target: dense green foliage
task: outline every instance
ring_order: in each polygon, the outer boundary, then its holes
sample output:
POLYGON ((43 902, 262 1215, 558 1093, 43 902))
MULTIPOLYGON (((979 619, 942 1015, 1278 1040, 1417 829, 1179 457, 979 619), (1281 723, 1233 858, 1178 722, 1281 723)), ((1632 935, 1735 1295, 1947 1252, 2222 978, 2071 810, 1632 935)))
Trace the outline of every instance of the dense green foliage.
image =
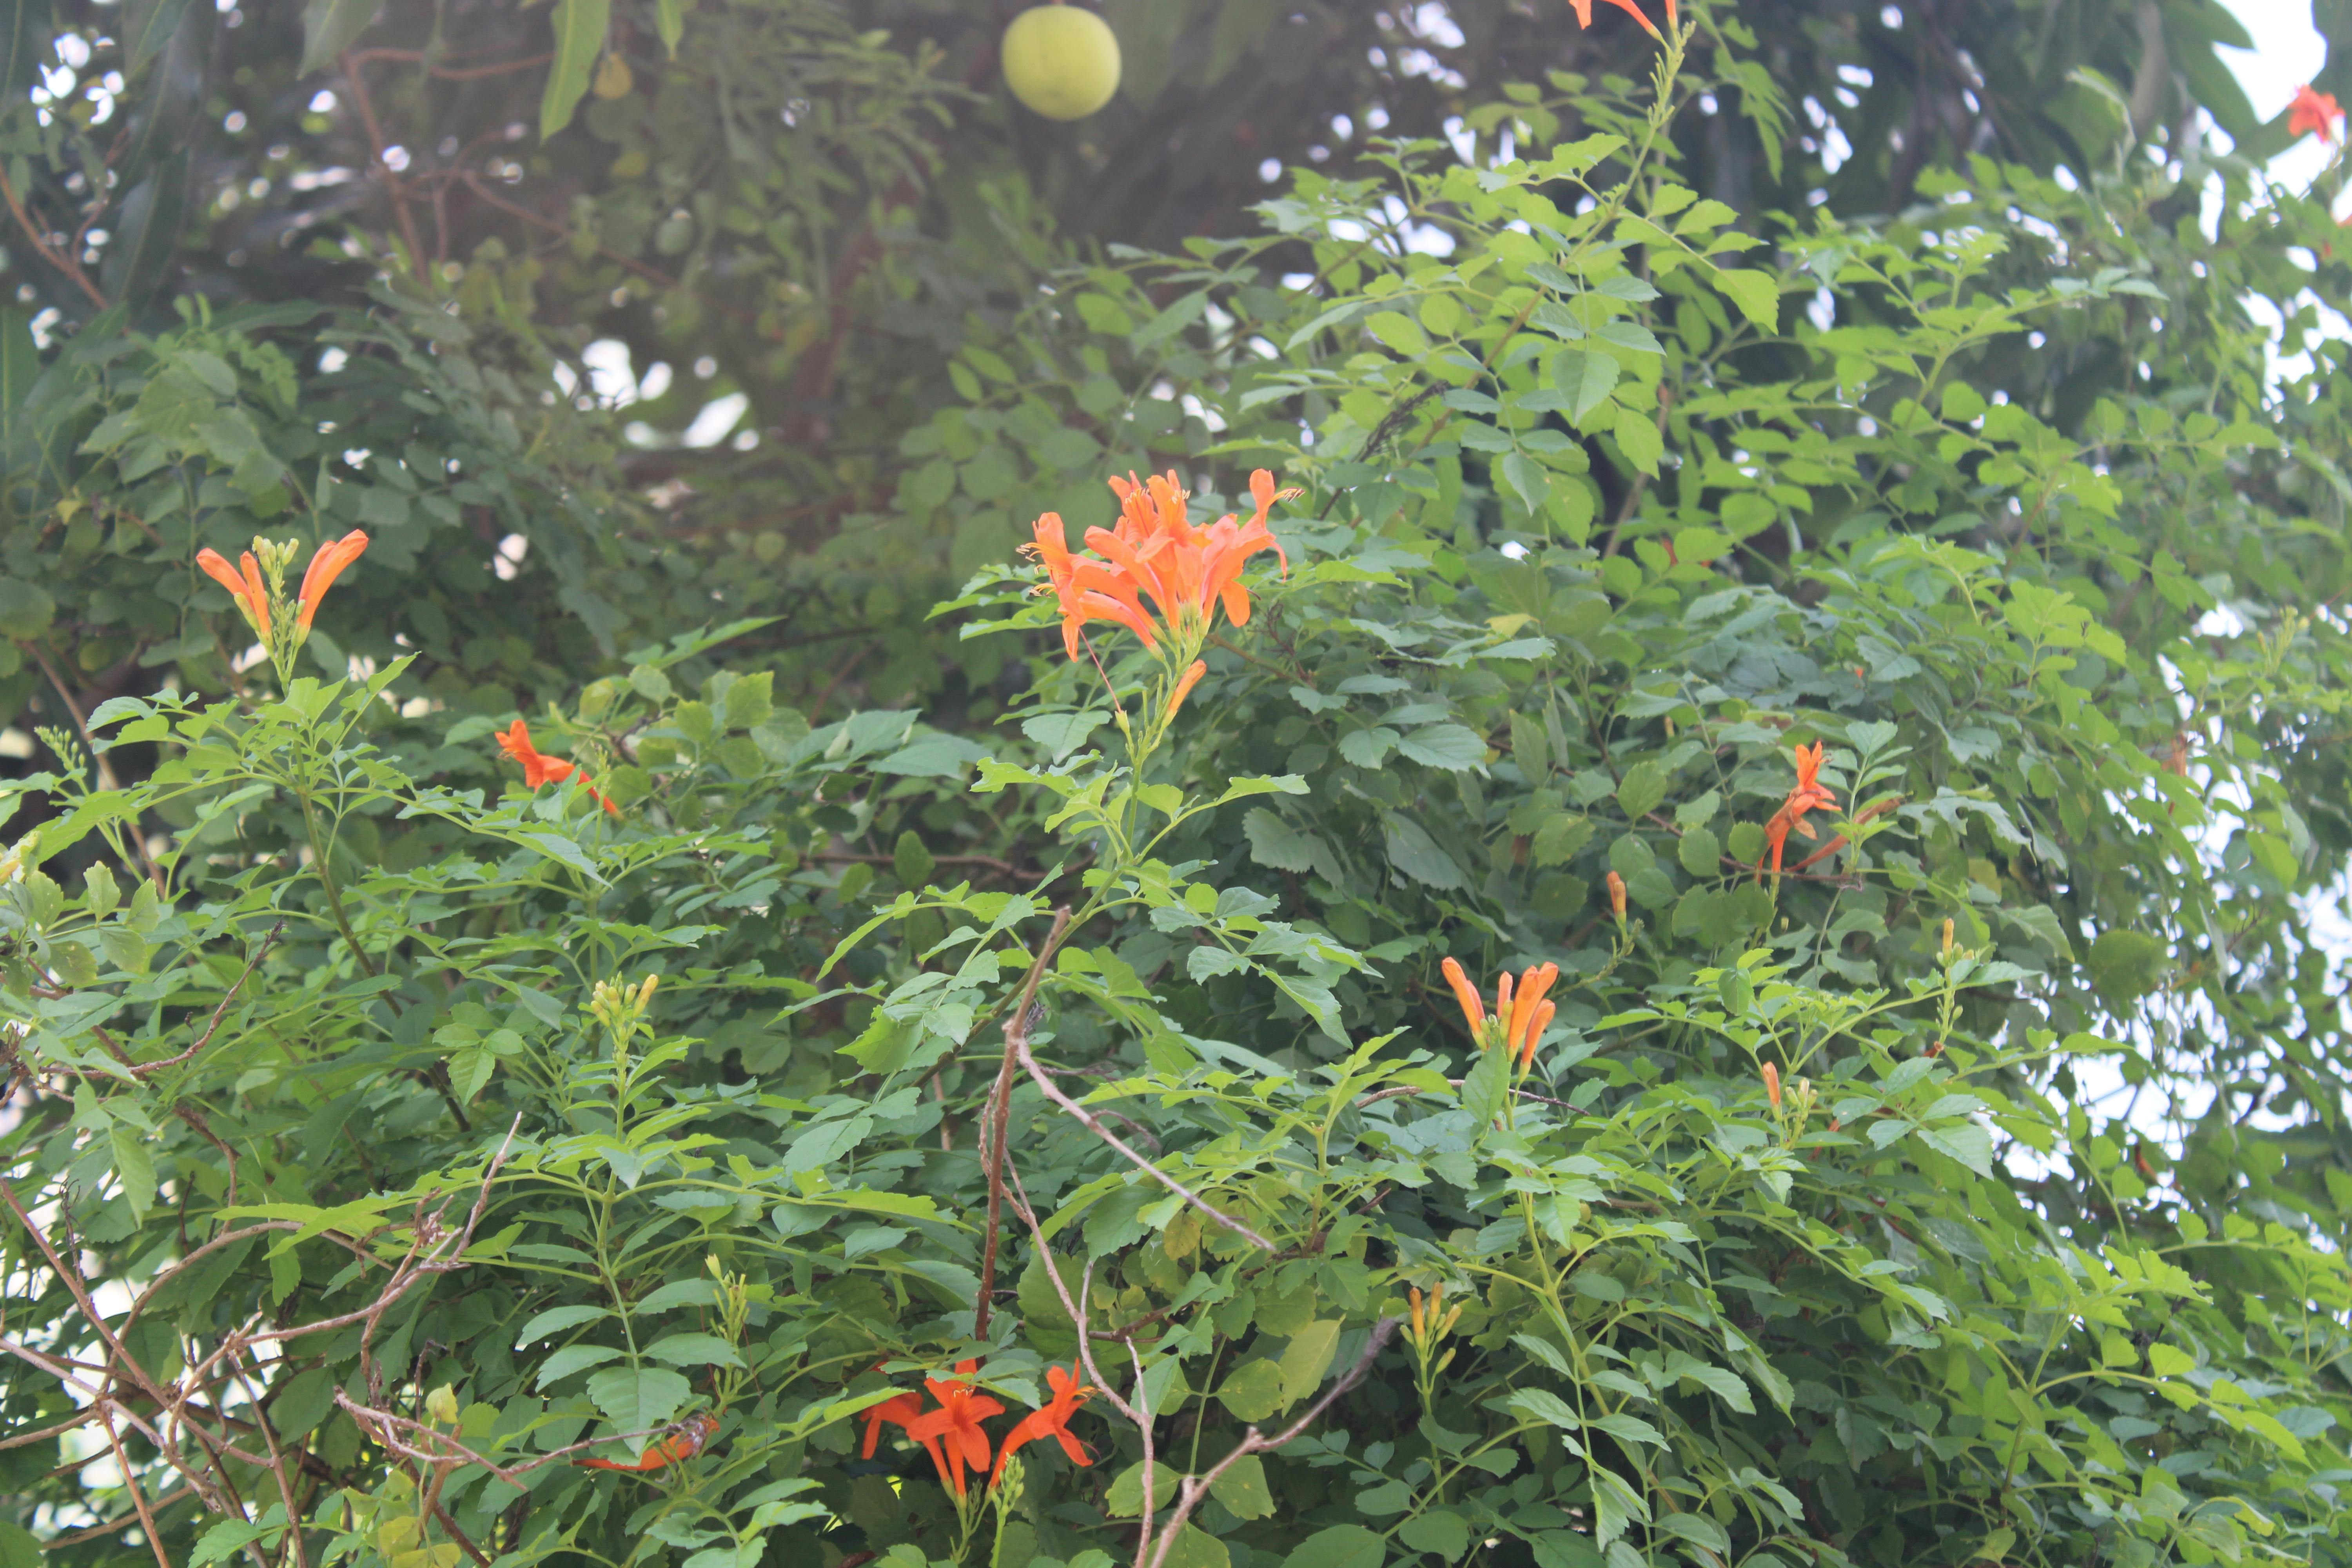
POLYGON ((1496 4, 1389 13, 1211 5, 1111 5, 1131 73, 1120 103, 1066 132, 1007 107, 972 5, 311 6, 15 9, 7 178, 47 223, 112 228, 8 255, 27 292, 0 323, 0 693, 42 749, 5 790, 0 1192, 0 1560, 19 1564, 1025 1564, 1206 1568, 2346 1562, 2352 1161, 2343 1132, 2348 689, 2345 346, 2317 330, 2351 279, 2325 198, 2263 185, 2258 128, 2211 52, 2234 26, 2206 5, 1875 8, 1690 5, 1671 56, 1608 8, 1589 35, 1496 4), (1048 509, 1080 540, 1126 470, 1175 469, 1198 522, 1252 509, 1253 469, 1297 486, 1246 572, 1247 624, 1164 616, 1156 649, 1101 620, 1072 659, 1024 542, 1048 509), (1075 1358, 1099 1390, 1053 1441, 961 1505, 884 1400, 968 1372, 1013 1421, 1075 1358), (297 656, 281 612, 268 658, 195 552, 369 531, 297 656), (1449 957, 1477 977, 1559 966, 1528 1074, 1475 1039, 1439 971, 1449 957), (58 60, 126 73, 106 117, 26 91, 58 60), (751 441, 680 444, 705 404, 740 392, 751 441), (670 390, 614 399, 608 333, 670 390), (518 721, 579 775, 517 780, 518 721), (1790 832, 1801 746, 1831 797, 1790 832))

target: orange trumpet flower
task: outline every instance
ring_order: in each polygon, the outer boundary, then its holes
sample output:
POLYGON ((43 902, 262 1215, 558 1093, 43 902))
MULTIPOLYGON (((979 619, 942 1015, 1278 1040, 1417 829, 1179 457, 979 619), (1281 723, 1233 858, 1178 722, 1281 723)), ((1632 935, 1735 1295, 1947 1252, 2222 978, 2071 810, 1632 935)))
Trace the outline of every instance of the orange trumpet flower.
POLYGON ((268 598, 255 555, 250 551, 243 552, 240 559, 241 573, 213 549, 206 547, 198 552, 195 564, 226 589, 266 648, 270 641, 270 621, 268 598))
POLYGON ((1090 1466, 1092 1458, 1083 1444, 1067 1431, 1068 1420, 1096 1390, 1079 1383, 1075 1365, 1069 1370, 1049 1365, 1045 1376, 1054 1394, 1048 1403, 1025 1417, 1008 1434, 1000 1447, 991 1479, 991 1485, 1003 1474, 1007 1460, 1024 1444, 1050 1436, 1058 1441, 1067 1458, 1079 1466, 1090 1466))
MULTIPOLYGON (((908 1434, 929 1448, 943 1480, 960 1498, 965 1493, 964 1470, 986 1471, 990 1466, 991 1444, 979 1423, 1005 1410, 1002 1403, 976 1390, 963 1380, 926 1378, 926 1387, 939 1403, 939 1408, 906 1423, 908 1434)), ((976 1367, 975 1362, 959 1363, 958 1373, 968 1374, 976 1367)))
MULTIPOLYGON (((571 780, 577 769, 575 763, 564 759, 546 756, 535 750, 526 722, 519 717, 506 731, 494 733, 503 753, 523 765, 526 786, 534 791, 550 783, 561 784, 571 780)), ((609 798, 594 789, 589 777, 583 773, 580 783, 608 814, 618 815, 618 808, 609 798)))
POLYGON ((2291 135, 2316 134, 2324 142, 2336 140, 2336 126, 2345 119, 2346 110, 2332 94, 2321 93, 2306 83, 2296 89, 2290 105, 2289 130, 2291 135))
MULTIPOLYGON (((1836 805, 1835 795, 1816 782, 1824 753, 1824 743, 1817 741, 1810 749, 1801 745, 1793 749, 1798 782, 1765 828, 1771 869, 1777 875, 1781 872, 1786 841, 1792 829, 1809 839, 1819 837, 1814 827, 1804 818, 1815 807, 1836 805)), ((1755 879, 1760 883, 1765 858, 1759 856, 1755 879)))
POLYGON ((341 538, 318 547, 307 569, 298 596, 298 631, 305 636, 310 631, 319 603, 341 572, 367 550, 370 540, 365 531, 354 529, 341 538))
POLYGON ((1045 567, 1047 581, 1036 591, 1055 594, 1061 612, 1066 652, 1078 658, 1084 626, 1099 620, 1128 627, 1166 668, 1171 689, 1163 718, 1171 717, 1206 668, 1196 657, 1213 627, 1219 606, 1236 627, 1248 622, 1252 604, 1240 575, 1249 556, 1272 549, 1286 572, 1286 559, 1265 521, 1272 504, 1299 492, 1276 489, 1271 472, 1260 469, 1250 477, 1255 510, 1247 524, 1230 513, 1204 526, 1189 521, 1187 495, 1173 472, 1144 479, 1112 478, 1109 481, 1122 506, 1112 529, 1090 528, 1085 539, 1091 554, 1072 553, 1059 513, 1044 513, 1034 523, 1034 542, 1024 549, 1045 567))
POLYGON ((1482 1053, 1496 1045, 1512 1053, 1517 1067, 1524 1071, 1557 1008, 1544 995, 1558 976, 1558 964, 1549 963, 1526 970, 1518 979, 1515 996, 1513 978, 1507 973, 1499 978, 1495 1012, 1490 1019, 1481 996, 1458 962, 1450 956, 1442 961, 1441 970, 1454 995, 1467 1026, 1482 1053))
POLYGON ((651 1442, 635 1462, 591 1458, 573 1460, 574 1465, 583 1468, 635 1472, 646 1472, 659 1469, 698 1454, 719 1429, 720 1423, 718 1415, 706 1412, 680 1423, 672 1436, 651 1442))
MULTIPOLYGON (((1629 14, 1654 38, 1664 41, 1664 37, 1633 0, 1605 0, 1609 4, 1629 14)), ((1570 0, 1580 28, 1591 28, 1592 0, 1570 0)), ((1665 10, 1669 27, 1676 26, 1678 21, 1677 0, 1666 0, 1665 10)))

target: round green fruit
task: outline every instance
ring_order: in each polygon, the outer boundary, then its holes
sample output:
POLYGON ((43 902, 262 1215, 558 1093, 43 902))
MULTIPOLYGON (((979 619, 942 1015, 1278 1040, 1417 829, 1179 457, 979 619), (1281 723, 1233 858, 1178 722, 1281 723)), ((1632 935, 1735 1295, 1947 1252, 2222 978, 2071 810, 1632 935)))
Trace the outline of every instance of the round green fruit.
POLYGON ((1082 119, 1102 109, 1118 90, 1122 62, 1116 36, 1099 16, 1074 5, 1055 4, 1035 6, 1021 14, 1008 26, 1002 40, 1001 59, 1009 88, 1022 103, 1043 117, 1064 121, 1082 119))

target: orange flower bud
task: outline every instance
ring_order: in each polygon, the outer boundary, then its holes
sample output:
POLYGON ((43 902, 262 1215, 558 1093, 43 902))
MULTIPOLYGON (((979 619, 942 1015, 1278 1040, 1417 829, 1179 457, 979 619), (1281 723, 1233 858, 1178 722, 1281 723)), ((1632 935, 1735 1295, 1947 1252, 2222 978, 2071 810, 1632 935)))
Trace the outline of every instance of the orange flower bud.
POLYGON ((1626 888, 1622 877, 1612 869, 1607 875, 1606 880, 1612 916, 1621 926, 1625 921, 1627 914, 1626 888))
POLYGON ((1768 1061, 1762 1064, 1761 1072, 1769 1100, 1772 1108, 1777 1111, 1782 1106, 1782 1092, 1779 1070, 1775 1064, 1768 1061))
POLYGON ((1453 991, 1472 1035, 1482 1040, 1486 1019, 1483 1003, 1476 989, 1470 983, 1458 961, 1450 956, 1442 961, 1441 971, 1453 991))

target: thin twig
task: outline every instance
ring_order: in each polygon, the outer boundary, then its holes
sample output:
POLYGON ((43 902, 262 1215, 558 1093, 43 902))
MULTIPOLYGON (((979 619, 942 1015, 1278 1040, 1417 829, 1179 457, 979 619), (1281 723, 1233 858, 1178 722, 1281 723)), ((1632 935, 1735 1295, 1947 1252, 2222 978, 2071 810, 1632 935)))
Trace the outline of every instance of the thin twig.
POLYGON ((238 976, 225 994, 215 1011, 203 1036, 186 1050, 176 1056, 153 1062, 133 1066, 131 1069, 134 1077, 143 1079, 162 1070, 188 1061, 196 1056, 213 1038, 228 1005, 243 984, 280 938, 286 928, 286 921, 282 919, 272 926, 238 976))
POLYGON ((145 1535, 160 1568, 176 1568, 164 1550, 161 1533, 157 1527, 134 1468, 108 1411, 101 1408, 99 1419, 106 1433, 122 1477, 124 1486, 131 1500, 145 1535))
POLYGON ((1180 1484, 1179 1500, 1160 1536, 1157 1552, 1146 1563, 1139 1556, 1138 1568, 1162 1568, 1191 1512, 1229 1467, 1248 1455, 1278 1448, 1303 1435, 1334 1403, 1361 1382, 1402 1320, 1391 1317, 1377 1320, 1357 1361, 1290 1426, 1272 1438, 1262 1436, 1255 1425, 1249 1426, 1240 1443, 1212 1468, 1200 1477, 1185 1477, 1180 1484))
POLYGON ((402 236, 406 242, 410 265, 421 271, 428 265, 407 199, 405 182, 387 160, 387 142, 376 115, 359 63, 347 50, 340 61, 347 86, 373 151, 375 162, 383 175, 402 236))
POLYGON ((1003 1029, 1007 1044, 982 1123, 982 1158, 988 1171, 989 1194, 973 1336, 984 1341, 991 1316, 1005 1187, 1003 1174, 1012 1086, 1019 1053, 1025 1051, 1033 1006, 1044 973, 1071 924, 1071 910, 1066 905, 1056 909, 1053 923, 1026 975, 1017 1005, 1003 1029))
POLYGON ((102 309, 109 303, 103 293, 70 255, 58 252, 48 244, 43 232, 36 226, 7 177, 5 164, 0 164, 0 194, 37 253, 81 289, 93 304, 102 309))
MULTIPOLYGON (((1129 1163, 1207 1216, 1266 1252, 1277 1251, 1274 1244, 1250 1228, 1219 1210, 1118 1139, 1094 1116, 1061 1091, 1034 1059, 1023 1030, 1019 1035, 1007 1029, 1008 1055, 1015 1056, 1047 1099, 1071 1115, 1129 1163)), ((1057 921, 1067 919, 1066 908, 1057 911, 1057 921)))

